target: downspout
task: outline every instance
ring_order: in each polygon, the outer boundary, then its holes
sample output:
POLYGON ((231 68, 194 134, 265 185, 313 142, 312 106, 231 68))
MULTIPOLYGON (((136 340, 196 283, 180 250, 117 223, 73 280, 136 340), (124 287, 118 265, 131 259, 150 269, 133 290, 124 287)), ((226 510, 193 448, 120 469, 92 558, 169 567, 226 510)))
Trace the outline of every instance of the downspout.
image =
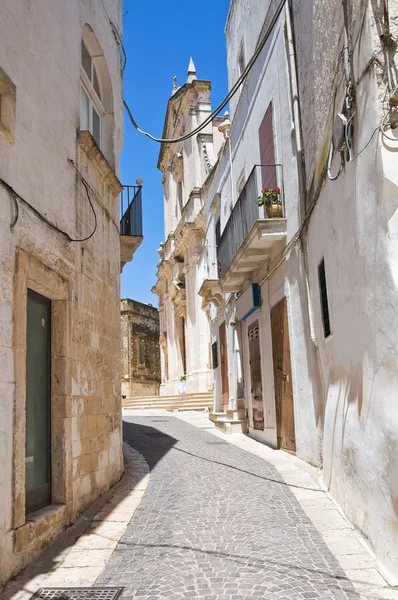
MULTIPOLYGON (((303 222, 307 208, 307 195, 305 169, 305 163, 302 140, 301 114, 300 111, 296 57, 291 12, 292 0, 288 0, 286 7, 286 28, 288 48, 289 69, 293 109, 293 116, 296 139, 297 163, 299 191, 300 199, 300 213, 301 223, 303 222)), ((310 338, 315 347, 316 361, 318 369, 318 376, 322 398, 325 399, 325 388, 323 379, 321 362, 318 343, 315 331, 312 298, 309 277, 309 270, 308 247, 307 237, 308 225, 304 227, 301 240, 305 275, 305 287, 310 334, 310 338)), ((323 433, 324 419, 323 413, 320 420, 323 433)), ((321 461, 323 461, 322 443, 321 445, 321 461)))
MULTIPOLYGON (((307 202, 305 167, 302 139, 301 117, 299 103, 299 96, 297 74, 296 58, 291 13, 291 0, 286 4, 286 27, 288 48, 289 70, 292 95, 293 115, 296 141, 297 161, 298 179, 300 202, 300 213, 301 223, 304 219, 307 202)), ((310 326, 310 333, 311 339, 315 346, 318 347, 315 331, 309 280, 309 271, 306 235, 307 228, 305 228, 302 241, 305 271, 307 299, 308 314, 310 326)))
POLYGON ((296 148, 298 158, 297 162, 299 186, 300 206, 300 223, 302 223, 307 209, 305 167, 302 143, 302 137, 301 120, 299 102, 299 98, 297 74, 295 49, 291 15, 291 0, 286 5, 286 26, 288 50, 289 70, 292 98, 293 118, 295 130, 296 148))

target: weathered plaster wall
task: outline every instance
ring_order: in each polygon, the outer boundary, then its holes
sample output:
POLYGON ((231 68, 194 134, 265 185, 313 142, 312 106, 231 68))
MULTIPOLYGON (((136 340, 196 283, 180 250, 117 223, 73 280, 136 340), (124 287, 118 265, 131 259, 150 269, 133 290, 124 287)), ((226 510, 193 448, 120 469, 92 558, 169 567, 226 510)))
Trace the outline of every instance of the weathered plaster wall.
MULTIPOLYGON (((348 163, 337 181, 326 181, 312 216, 308 233, 308 248, 316 340, 319 346, 325 416, 323 455, 324 461, 324 481, 345 512, 363 534, 387 568, 395 574, 398 561, 398 472, 395 464, 398 442, 398 414, 396 401, 397 329, 396 307, 398 297, 396 274, 397 220, 397 170, 392 170, 393 154, 385 147, 389 144, 376 134, 355 162, 348 163), (323 339, 317 267, 323 256, 325 261, 332 335, 327 340, 323 339)), ((336 110, 333 101, 336 89, 339 96, 343 72, 339 54, 342 48, 342 15, 319 9, 319 2, 295 3, 294 11, 297 40, 300 88, 308 187, 310 195, 318 184, 320 171, 325 163, 331 134, 330 121, 336 110), (329 53, 318 52, 327 46, 329 53), (337 65, 337 77, 332 76, 337 65)), ((381 26, 380 9, 374 2, 351 2, 350 39, 353 56, 352 64, 356 88, 354 154, 364 148, 384 115, 385 81, 383 75, 385 56, 382 52, 377 30, 381 26), (369 62, 374 56, 380 63, 380 69, 376 62, 365 72, 369 62)), ((391 16, 397 15, 398 4, 390 1, 391 16)), ((396 33, 396 21, 391 21, 392 31, 396 33)), ((338 168, 337 160, 333 162, 333 173, 338 168)))
POLYGON ((130 299, 121 299, 121 352, 122 374, 122 395, 129 396, 153 396, 158 394, 160 381, 159 315, 158 311, 155 307, 130 299), (144 354, 144 363, 140 359, 140 346, 143 342, 144 354))
MULTIPOLYGON (((51 221, 74 237, 85 237, 93 230, 93 216, 82 181, 67 159, 72 159, 88 183, 98 222, 97 231, 91 239, 83 243, 72 243, 35 216, 23 203, 19 202, 19 219, 10 231, 15 212, 12 197, 0 186, 0 481, 0 582, 22 567, 84 508, 120 477, 123 469, 121 451, 119 269, 118 195, 119 185, 94 147, 76 138, 79 127, 81 34, 85 22, 92 27, 102 48, 112 80, 115 130, 107 159, 117 165, 122 141, 121 83, 119 50, 102 4, 81 0, 28 3, 21 0, 4 0, 0 25, 0 66, 17 87, 15 143, 11 144, 0 133, 0 176, 21 196, 51 221), (52 364, 53 394, 53 500, 58 506, 42 510, 34 521, 25 525, 24 506, 24 342, 26 315, 26 286, 42 293, 53 301, 53 337, 58 353, 52 364), (60 281, 58 289, 50 283, 60 281)), ((110 18, 120 27, 120 1, 106 0, 110 18)))

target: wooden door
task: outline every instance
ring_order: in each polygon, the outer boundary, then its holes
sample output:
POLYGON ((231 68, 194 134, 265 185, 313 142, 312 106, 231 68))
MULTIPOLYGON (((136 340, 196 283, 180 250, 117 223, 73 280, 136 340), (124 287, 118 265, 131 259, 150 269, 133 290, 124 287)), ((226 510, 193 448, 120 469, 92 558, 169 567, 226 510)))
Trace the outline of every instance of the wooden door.
POLYGON ((227 343, 226 340, 226 325, 224 321, 219 328, 220 355, 221 369, 222 391, 222 406, 228 406, 229 400, 229 391, 228 368, 227 343))
POLYGON ((296 451, 295 434, 294 411, 290 351, 289 333, 288 326, 287 306, 286 297, 271 309, 271 322, 274 378, 278 445, 280 448, 291 451, 296 451))
POLYGON ((252 412, 253 420, 253 428, 259 430, 264 430, 264 413, 262 387, 261 368, 261 357, 259 337, 259 330, 258 321, 256 320, 248 329, 249 357, 250 365, 251 387, 252 412))

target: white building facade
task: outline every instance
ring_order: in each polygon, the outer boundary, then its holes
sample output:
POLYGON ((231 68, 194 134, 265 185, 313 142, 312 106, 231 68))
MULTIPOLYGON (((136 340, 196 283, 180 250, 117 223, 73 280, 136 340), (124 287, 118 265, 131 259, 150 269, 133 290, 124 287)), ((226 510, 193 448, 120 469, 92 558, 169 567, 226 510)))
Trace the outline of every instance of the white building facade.
MULTIPOLYGON (((396 34, 396 20, 386 23, 384 11, 370 2, 346 1, 329 10, 315 9, 315 1, 300 3, 232 0, 226 26, 229 85, 231 89, 258 48, 260 54, 230 103, 230 115, 220 127, 226 138, 205 199, 207 264, 205 280, 200 290, 203 308, 209 314, 214 388, 214 421, 227 433, 248 428, 251 435, 273 447, 296 453, 298 457, 321 468, 324 484, 391 573, 396 572, 398 537, 396 448, 398 440, 398 408, 392 396, 397 373, 397 324, 393 307, 397 305, 396 262, 397 233, 395 224, 397 192, 396 131, 388 124, 396 118, 393 97, 396 55, 388 36, 396 34)), ((390 2, 390 15, 396 14, 397 2, 390 2)))
POLYGON ((122 80, 119 42, 121 31, 121 0, 106 0, 94 3, 84 0, 27 3, 23 0, 4 0, 0 10, 0 412, 0 584, 21 569, 90 504, 119 479, 123 471, 120 384, 120 312, 119 281, 121 264, 132 258, 127 248, 121 260, 124 237, 139 243, 141 237, 131 235, 131 229, 120 236, 119 196, 122 186, 119 180, 119 157, 123 141, 122 80))
MULTIPOLYGON (((202 253, 205 234, 205 221, 203 203, 204 191, 209 184, 219 148, 224 138, 218 130, 221 119, 215 118, 196 136, 176 143, 162 144, 159 156, 158 167, 163 172, 165 229, 165 241, 159 250, 160 258, 157 275, 158 281, 153 290, 159 297, 160 336, 162 380, 160 391, 161 396, 183 396, 187 401, 196 402, 203 406, 212 405, 212 379, 209 350, 209 324, 207 316, 201 309, 201 299, 197 293, 204 279, 203 264, 199 260, 202 253)), ((182 87, 174 89, 168 105, 162 138, 175 139, 194 129, 206 119, 211 112, 210 90, 212 82, 197 79, 192 58, 188 70, 188 80, 182 87)))

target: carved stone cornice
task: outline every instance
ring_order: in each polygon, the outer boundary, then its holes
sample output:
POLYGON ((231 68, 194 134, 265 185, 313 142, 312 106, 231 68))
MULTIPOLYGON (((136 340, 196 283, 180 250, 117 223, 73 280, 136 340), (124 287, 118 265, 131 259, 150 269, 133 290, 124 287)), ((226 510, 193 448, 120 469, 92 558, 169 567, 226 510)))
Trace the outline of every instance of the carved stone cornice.
POLYGON ((221 305, 224 299, 223 293, 221 287, 219 279, 205 279, 202 284, 198 292, 198 293, 202 298, 202 309, 206 309, 204 308, 212 302, 217 308, 221 305))

